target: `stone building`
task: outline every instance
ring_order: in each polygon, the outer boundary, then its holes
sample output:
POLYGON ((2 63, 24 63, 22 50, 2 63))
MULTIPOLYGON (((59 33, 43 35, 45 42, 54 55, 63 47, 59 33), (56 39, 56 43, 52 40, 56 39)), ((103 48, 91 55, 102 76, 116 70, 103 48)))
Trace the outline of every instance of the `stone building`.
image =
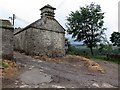
POLYGON ((13 57, 13 33, 14 29, 12 25, 9 20, 4 20, 0 19, 0 58, 5 59, 12 59, 13 57))
POLYGON ((15 47, 16 50, 23 51, 27 54, 32 55, 39 55, 44 54, 50 57, 61 57, 65 55, 64 45, 65 41, 64 34, 65 34, 65 30, 58 22, 54 17, 55 14, 54 11, 56 8, 51 7, 53 6, 47 5, 40 9, 41 11, 41 18, 36 21, 32 23, 26 27, 20 30, 18 30, 14 33, 15 47))

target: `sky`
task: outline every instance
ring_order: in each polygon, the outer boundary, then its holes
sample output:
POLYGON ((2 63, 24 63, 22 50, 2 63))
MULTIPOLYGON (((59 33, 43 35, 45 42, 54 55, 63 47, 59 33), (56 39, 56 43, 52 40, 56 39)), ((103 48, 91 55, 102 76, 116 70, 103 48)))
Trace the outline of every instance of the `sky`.
MULTIPOLYGON (((106 34, 108 39, 108 41, 110 36, 113 31, 118 31, 118 4, 119 0, 0 0, 0 19, 6 19, 11 20, 8 18, 13 16, 11 15, 15 14, 16 16, 15 23, 15 27, 24 27, 37 20, 40 19, 40 13, 41 13, 39 9, 48 4, 56 8, 55 13, 55 17, 62 26, 66 29, 65 22, 66 24, 66 18, 71 12, 71 11, 75 12, 73 11, 79 10, 79 8, 83 6, 88 5, 92 2, 96 3, 94 4, 99 4, 101 6, 102 12, 105 12, 104 17, 105 15, 104 22, 104 27, 108 28, 107 29, 106 34)), ((72 40, 70 35, 66 35, 67 39, 68 37, 71 42, 74 41, 72 40)))

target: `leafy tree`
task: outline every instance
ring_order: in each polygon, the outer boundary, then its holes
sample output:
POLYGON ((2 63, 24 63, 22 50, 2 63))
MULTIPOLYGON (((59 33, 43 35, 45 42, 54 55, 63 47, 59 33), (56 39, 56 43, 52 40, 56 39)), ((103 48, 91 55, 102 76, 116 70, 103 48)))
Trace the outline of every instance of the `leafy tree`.
POLYGON ((87 45, 88 48, 90 48, 92 56, 93 54, 93 47, 97 47, 96 46, 98 42, 102 42, 101 41, 104 37, 104 33, 105 35, 104 30, 105 32, 106 28, 103 28, 104 20, 103 22, 104 17, 104 13, 101 10, 101 9, 100 5, 96 5, 93 3, 89 4, 91 5, 87 5, 84 7, 80 7, 80 10, 74 11, 76 12, 71 12, 67 18, 67 22, 66 24, 67 28, 67 32, 70 34, 72 34, 72 37, 75 38, 75 41, 84 41, 84 44, 87 45))
POLYGON ((65 46, 70 47, 70 42, 66 37, 65 40, 65 46))
POLYGON ((111 35, 110 40, 113 44, 115 47, 115 45, 119 47, 120 47, 120 33, 118 32, 113 32, 111 35))
POLYGON ((98 50, 101 54, 104 50, 105 46, 104 44, 100 44, 98 50))

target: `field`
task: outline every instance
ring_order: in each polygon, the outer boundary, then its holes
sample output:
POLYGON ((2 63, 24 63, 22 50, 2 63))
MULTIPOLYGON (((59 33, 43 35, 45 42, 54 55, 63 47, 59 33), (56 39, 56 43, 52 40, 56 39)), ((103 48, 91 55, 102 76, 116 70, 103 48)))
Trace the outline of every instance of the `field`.
POLYGON ((113 57, 109 56, 112 55, 119 55, 120 57, 120 49, 119 51, 118 47, 115 47, 113 46, 110 48, 105 49, 100 52, 98 49, 99 48, 93 48, 94 55, 92 57, 90 50, 90 49, 85 46, 79 45, 71 45, 68 50, 67 53, 70 54, 75 55, 73 54, 78 55, 80 55, 88 58, 97 59, 111 61, 116 63, 120 63, 120 58, 115 56, 113 57))

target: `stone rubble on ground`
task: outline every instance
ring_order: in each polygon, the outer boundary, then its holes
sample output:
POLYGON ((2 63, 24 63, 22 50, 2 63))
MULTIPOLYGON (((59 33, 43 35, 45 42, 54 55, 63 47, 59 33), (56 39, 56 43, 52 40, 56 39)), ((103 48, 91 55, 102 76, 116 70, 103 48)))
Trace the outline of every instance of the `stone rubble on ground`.
POLYGON ((52 85, 53 88, 66 88, 64 86, 52 85))
POLYGON ((28 88, 30 86, 28 85, 23 85, 19 86, 19 88, 28 88))
POLYGON ((100 86, 103 88, 116 88, 108 83, 104 83, 100 86))
POLYGON ((94 83, 91 85, 97 88, 117 88, 113 86, 108 83, 102 83, 102 85, 99 85, 98 83, 94 83))
POLYGON ((33 69, 35 66, 30 66, 29 70, 33 69))
POLYGON ((44 61, 39 60, 38 62, 40 62, 40 63, 44 61))
POLYGON ((99 88, 100 87, 97 83, 93 83, 92 86, 99 88))

